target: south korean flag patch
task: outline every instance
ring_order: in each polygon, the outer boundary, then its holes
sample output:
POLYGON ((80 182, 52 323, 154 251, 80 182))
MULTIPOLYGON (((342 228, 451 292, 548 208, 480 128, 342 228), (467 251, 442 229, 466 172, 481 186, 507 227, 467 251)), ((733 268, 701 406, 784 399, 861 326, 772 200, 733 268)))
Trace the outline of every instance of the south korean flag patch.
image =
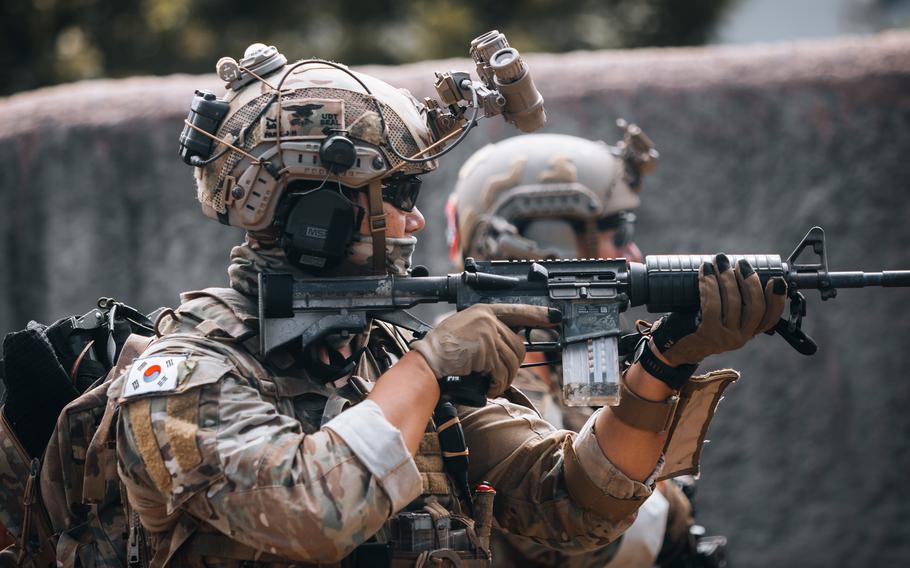
POLYGON ((127 377, 122 396, 127 398, 150 393, 172 392, 178 387, 179 367, 185 364, 187 357, 183 355, 163 355, 140 358, 134 361, 127 377))

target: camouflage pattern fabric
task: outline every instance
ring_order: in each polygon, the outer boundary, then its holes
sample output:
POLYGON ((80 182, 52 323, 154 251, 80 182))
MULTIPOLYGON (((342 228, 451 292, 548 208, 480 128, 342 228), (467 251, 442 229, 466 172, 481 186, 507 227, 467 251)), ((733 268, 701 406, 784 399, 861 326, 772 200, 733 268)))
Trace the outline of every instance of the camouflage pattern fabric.
POLYGON ((634 513, 617 521, 593 513, 574 501, 569 493, 572 480, 567 477, 564 465, 566 444, 572 446, 587 473, 604 493, 621 500, 644 500, 653 490, 653 481, 642 483, 629 479, 604 457, 590 429, 581 435, 565 430, 558 430, 541 418, 534 409, 522 405, 512 397, 494 399, 480 409, 462 409, 461 419, 471 452, 470 477, 472 483, 488 480, 498 490, 494 507, 495 529, 531 540, 549 549, 572 555, 591 551, 606 546, 619 537, 634 520, 634 513))
POLYGON ((57 550, 58 561, 65 567, 82 565, 87 566, 118 567, 126 565, 128 522, 121 500, 120 487, 112 454, 106 460, 93 451, 92 442, 107 408, 106 391, 110 383, 106 382, 85 393, 67 406, 61 414, 45 454, 41 477, 42 498, 54 531, 58 535, 57 550))
POLYGON ((151 340, 146 337, 132 335, 124 342, 120 357, 106 380, 85 392, 63 409, 44 455, 40 476, 41 516, 54 536, 46 539, 49 550, 41 550, 56 557, 57 565, 66 568, 78 566, 118 567, 127 566, 128 545, 127 538, 130 530, 129 513, 122 499, 121 486, 117 473, 112 425, 116 414, 116 407, 106 396, 112 380, 151 340))
POLYGON ((263 230, 262 232, 247 232, 245 242, 232 248, 230 255, 231 262, 228 272, 233 288, 246 295, 254 296, 258 293, 258 274, 269 274, 278 272, 291 274, 296 278, 302 278, 307 276, 304 272, 289 263, 283 249, 277 246, 277 236, 263 230))
MULTIPOLYGON (((121 473, 129 499, 151 537, 153 553, 151 565, 201 565, 202 559, 186 557, 180 547, 191 536, 188 524, 205 524, 195 532, 228 534, 236 542, 295 562, 330 563, 343 557, 381 528, 394 508, 402 506, 389 495, 394 479, 377 479, 333 430, 318 428, 323 407, 333 391, 302 376, 268 376, 262 366, 238 348, 227 349, 214 339, 208 339, 197 329, 203 321, 215 336, 241 336, 251 329, 242 322, 255 308, 250 300, 243 314, 204 293, 186 302, 163 328, 167 334, 145 354, 190 353, 186 364, 181 367, 177 390, 164 396, 154 395, 121 399, 118 439, 121 473)), ((125 373, 112 387, 109 396, 119 395, 125 373)), ((409 489, 408 502, 420 493, 420 477, 417 486, 409 489)))
MULTIPOLYGON (((665 462, 658 478, 663 479, 689 473, 697 473, 700 450, 717 401, 728 384, 738 378, 739 374, 731 370, 719 370, 692 378, 681 394, 682 399, 697 400, 694 404, 687 404, 680 408, 665 449, 665 462), (692 410, 701 407, 703 412, 692 410), (680 439, 688 441, 679 444, 680 439)), ((493 553, 498 562, 511 566, 545 567, 604 566, 609 567, 638 566, 634 559, 629 565, 630 554, 618 554, 623 540, 616 540, 608 545, 580 554, 568 554, 521 534, 515 534, 497 527, 492 536, 493 553)), ((553 423, 574 431, 581 431, 595 411, 590 408, 565 406, 562 395, 562 374, 560 365, 522 369, 513 384, 522 390, 537 407, 542 417, 553 423)), ((676 526, 666 526, 670 542, 679 545, 688 540, 688 526, 692 524, 690 505, 676 485, 662 480, 661 491, 670 497, 670 519, 677 519, 676 526)), ((640 554, 641 541, 630 545, 640 554)))
MULTIPOLYGON (((238 543, 287 562, 336 563, 383 527, 390 515, 420 494, 420 483, 409 490, 395 489, 414 463, 407 463, 380 479, 334 430, 317 426, 330 389, 303 376, 271 372, 237 347, 224 348, 230 337, 242 338, 252 329, 254 304, 219 300, 209 293, 189 294, 172 319, 160 326, 166 335, 144 354, 189 354, 175 392, 122 399, 118 431, 120 471, 131 504, 150 534, 152 565, 202 565, 202 559, 188 557, 193 534, 222 534, 238 543)), ((604 546, 619 536, 632 519, 614 522, 598 518, 571 502, 561 464, 563 445, 573 441, 575 434, 554 429, 527 406, 499 398, 483 409, 463 409, 462 419, 472 454, 471 481, 490 480, 499 491, 494 512, 497 525, 509 531, 527 536, 549 547, 576 552, 604 546)), ((590 458, 590 445, 577 451, 583 463, 590 463, 590 474, 619 498, 649 495, 651 487, 629 480, 601 455, 590 458)), ((112 386, 109 396, 119 395, 121 379, 112 386)), ((358 413, 361 404, 340 414, 358 413)), ((379 373, 374 363, 371 377, 379 373)))
MULTIPOLYGON (((182 295, 182 305, 158 325, 163 335, 143 356, 180 357, 178 379, 170 390, 123 397, 126 370, 107 393, 120 407, 117 434, 118 469, 128 497, 147 534, 151 566, 238 566, 255 558, 261 565, 336 564, 369 538, 389 539, 388 519, 399 510, 424 507, 421 489, 431 476, 422 476, 401 442, 379 445, 380 433, 391 427, 370 400, 350 407, 321 427, 327 403, 338 391, 309 377, 288 353, 275 352, 264 358, 257 353, 256 277, 260 271, 288 269, 287 263, 268 235, 250 234, 245 244, 234 249, 229 272, 233 289, 212 289, 182 295), (392 464, 378 468, 377 453, 392 464)), ((618 538, 634 519, 634 508, 652 494, 653 478, 641 483, 629 479, 604 457, 590 426, 577 433, 557 429, 542 419, 523 395, 513 389, 479 409, 458 408, 471 456, 469 475, 471 484, 489 480, 497 490, 494 506, 494 526, 501 531, 526 538, 547 549, 575 555, 603 548, 618 538), (588 503, 574 501, 570 494, 581 489, 584 484, 623 506, 615 511, 592 512, 588 503), (563 463, 571 453, 573 475, 563 463)), ((372 354, 374 344, 401 345, 394 331, 374 327, 367 336, 356 337, 354 347, 369 346, 354 374, 368 381, 378 379, 382 369, 372 354)), ((439 473, 438 464, 423 473, 439 473)), ((447 506, 458 508, 457 499, 447 506)))
POLYGON ((23 506, 22 502, 30 469, 30 458, 19 442, 4 416, 2 407, 0 407, 0 488, 0 521, 12 535, 16 536, 20 534, 23 515, 23 506))
MULTIPOLYGON (((495 529, 492 534, 492 551, 497 564, 504 566, 520 566, 530 568, 554 567, 579 568, 595 566, 606 566, 615 554, 623 539, 617 539, 609 544, 583 554, 570 555, 526 537, 495 529)), ((561 369, 548 367, 522 368, 512 384, 529 398, 542 418, 557 428, 578 432, 592 415, 594 409, 586 407, 569 407, 564 405, 561 387, 561 369)))

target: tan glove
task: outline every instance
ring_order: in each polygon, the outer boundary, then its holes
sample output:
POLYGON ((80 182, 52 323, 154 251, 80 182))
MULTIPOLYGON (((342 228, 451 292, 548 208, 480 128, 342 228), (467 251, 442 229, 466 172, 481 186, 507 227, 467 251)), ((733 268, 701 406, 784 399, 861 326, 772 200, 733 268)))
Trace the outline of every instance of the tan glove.
POLYGON ((756 335, 773 327, 778 321, 783 310, 786 297, 786 282, 780 277, 771 278, 763 290, 758 276, 747 260, 740 260, 734 270, 725 254, 715 255, 714 263, 705 262, 699 270, 700 311, 693 313, 671 313, 657 321, 651 331, 652 345, 672 366, 698 363, 707 356, 738 349, 756 335))
POLYGON ((489 376, 488 398, 494 398, 502 395, 512 382, 525 355, 524 340, 513 330, 519 328, 551 327, 561 320, 561 312, 544 307, 519 304, 477 304, 446 318, 422 339, 412 343, 410 348, 422 354, 438 379, 449 376, 465 376, 475 373, 489 376))

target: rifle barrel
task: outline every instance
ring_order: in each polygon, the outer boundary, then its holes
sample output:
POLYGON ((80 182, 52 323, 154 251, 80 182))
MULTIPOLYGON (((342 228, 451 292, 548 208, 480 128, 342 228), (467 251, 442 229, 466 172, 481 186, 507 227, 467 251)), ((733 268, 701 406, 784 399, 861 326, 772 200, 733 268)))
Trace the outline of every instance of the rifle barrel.
MULTIPOLYGON (((630 290, 631 306, 646 304, 649 312, 656 313, 697 309, 699 304, 698 275, 700 264, 713 260, 713 255, 648 255, 643 267, 630 262, 633 285, 630 290)), ((821 289, 858 288, 875 286, 886 287, 910 287, 910 270, 897 270, 877 272, 848 271, 844 272, 825 272, 819 267, 814 270, 808 270, 805 265, 789 265, 776 255, 727 255, 733 265, 741 258, 747 259, 758 274, 763 284, 773 277, 782 276, 798 290, 821 289)))
POLYGON ((896 270, 892 271, 872 272, 850 271, 852 272, 829 272, 828 277, 833 288, 857 288, 874 286, 889 287, 905 287, 910 286, 910 270, 896 270))

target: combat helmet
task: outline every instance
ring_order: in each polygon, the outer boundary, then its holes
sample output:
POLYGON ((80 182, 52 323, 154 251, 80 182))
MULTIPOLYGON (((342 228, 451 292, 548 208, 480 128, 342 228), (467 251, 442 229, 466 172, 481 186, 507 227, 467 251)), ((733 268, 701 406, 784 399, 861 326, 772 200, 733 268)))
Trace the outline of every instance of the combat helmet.
MULTIPOLYGON (((308 217, 301 224, 305 229, 287 238, 294 250, 294 260, 317 269, 342 258, 363 213, 349 206, 351 197, 340 189, 369 188, 372 237, 383 236, 382 192, 390 182, 415 183, 413 176, 436 169, 435 159, 407 163, 403 158, 427 149, 433 140, 424 107, 406 91, 333 62, 318 60, 290 63, 275 47, 253 44, 239 63, 229 58, 220 59, 216 68, 228 91, 221 100, 208 91, 197 91, 181 140, 181 157, 195 167, 196 193, 204 214, 225 224, 253 231, 267 230, 280 216, 290 223, 293 215, 308 217), (308 204, 291 212, 286 193, 299 200, 310 195, 308 204), (313 192, 326 184, 339 190, 332 192, 313 192)), ((376 248, 384 247, 383 242, 373 243, 376 248)))
POLYGON ((615 145, 562 134, 536 134, 513 137, 485 147, 474 154, 462 167, 447 206, 448 232, 451 259, 457 266, 469 255, 485 259, 509 260, 576 257, 580 245, 588 257, 596 256, 596 242, 598 230, 623 227, 626 232, 620 236, 629 240, 634 208, 639 207, 642 176, 656 166, 658 155, 652 144, 637 126, 619 121, 625 133, 624 139, 615 145))
POLYGON ((510 47, 504 35, 494 30, 474 39, 470 49, 480 81, 463 72, 436 73, 435 87, 443 103, 429 98, 421 104, 406 91, 332 61, 318 60, 289 61, 273 46, 253 44, 240 61, 223 57, 215 67, 228 92, 221 99, 209 91, 197 91, 180 138, 180 155, 187 164, 194 166, 198 198, 206 215, 252 233, 265 232, 285 250, 288 260, 302 268, 323 269, 355 256, 354 241, 371 248, 373 273, 387 271, 384 200, 407 212, 413 208, 421 184, 417 175, 436 169, 436 159, 459 144, 480 118, 498 115, 525 131, 533 131, 546 121, 542 100, 518 51, 510 47), (358 191, 367 194, 368 209, 359 205, 358 191), (362 236, 360 226, 368 226, 369 236, 362 236))

